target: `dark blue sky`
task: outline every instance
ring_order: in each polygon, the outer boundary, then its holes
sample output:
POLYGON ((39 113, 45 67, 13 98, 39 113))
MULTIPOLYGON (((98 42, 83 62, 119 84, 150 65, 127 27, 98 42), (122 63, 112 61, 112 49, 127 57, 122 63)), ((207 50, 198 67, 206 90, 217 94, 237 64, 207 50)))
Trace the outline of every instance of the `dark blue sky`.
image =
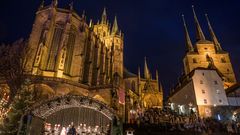
MULTIPOLYGON (((166 93, 168 93, 169 89, 177 80, 183 68, 182 60, 185 50, 183 26, 181 18, 181 14, 185 14, 186 21, 191 35, 192 41, 194 41, 195 30, 191 6, 194 4, 199 19, 206 37, 210 37, 209 36, 204 15, 207 12, 216 34, 224 49, 229 52, 237 78, 239 78, 240 60, 240 0, 74 0, 74 8, 80 15, 85 9, 88 21, 91 17, 96 22, 100 18, 103 8, 106 7, 108 16, 112 22, 115 14, 116 16, 117 14, 119 26, 125 35, 124 58, 125 66, 132 72, 137 73, 138 64, 143 67, 144 56, 147 56, 149 66, 153 74, 155 74, 155 69, 159 70, 160 78, 166 93)), ((40 0, 0 0, 0 42, 13 42, 21 37, 28 38, 34 20, 35 14, 41 2, 40 0)), ((71 0, 59 0, 59 6, 67 8, 71 0)), ((45 4, 49 4, 52 0, 47 0, 45 4)))

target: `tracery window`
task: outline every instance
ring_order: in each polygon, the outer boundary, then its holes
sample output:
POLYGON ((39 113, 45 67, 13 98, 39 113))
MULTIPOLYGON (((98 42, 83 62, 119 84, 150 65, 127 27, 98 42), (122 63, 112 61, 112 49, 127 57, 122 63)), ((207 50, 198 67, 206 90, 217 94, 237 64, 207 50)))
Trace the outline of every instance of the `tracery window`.
POLYGON ((76 28, 75 28, 72 26, 70 30, 70 31, 67 43, 67 49, 65 62, 64 67, 64 73, 66 74, 70 74, 72 64, 73 56, 75 42, 76 36, 76 28))
POLYGON ((60 44, 63 32, 64 25, 62 23, 58 23, 55 28, 52 40, 50 47, 49 54, 48 52, 48 57, 47 70, 52 70, 52 72, 55 68, 56 61, 57 57, 58 51, 60 44))

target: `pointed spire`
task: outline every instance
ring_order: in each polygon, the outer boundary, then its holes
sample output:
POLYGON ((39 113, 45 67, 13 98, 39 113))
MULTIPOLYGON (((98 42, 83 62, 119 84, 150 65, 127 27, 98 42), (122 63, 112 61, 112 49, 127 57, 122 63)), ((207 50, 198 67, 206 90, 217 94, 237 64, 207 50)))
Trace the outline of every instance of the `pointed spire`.
POLYGON ((193 52, 194 50, 191 39, 190 38, 187 27, 184 16, 183 14, 182 17, 184 25, 185 35, 185 41, 186 39, 185 43, 186 41, 187 52, 193 52))
POLYGON ((39 7, 39 10, 43 8, 44 6, 45 1, 43 0, 42 1, 39 7))
POLYGON ((93 25, 92 20, 93 19, 90 19, 89 26, 91 29, 93 25))
POLYGON ((147 63, 146 56, 144 59, 144 78, 146 79, 150 79, 150 75, 147 63))
POLYGON ((73 3, 74 5, 73 0, 69 5, 70 10, 73 11, 73 3))
POLYGON ((118 30, 118 28, 117 17, 115 16, 113 25, 112 30, 112 34, 115 35, 117 34, 118 30))
POLYGON ((201 40, 205 40, 205 37, 200 25, 196 14, 195 11, 194 7, 192 4, 193 15, 194 13, 194 18, 196 26, 196 37, 197 41, 201 40))
POLYGON ((208 24, 209 29, 211 36, 213 42, 217 50, 218 51, 222 50, 221 46, 214 32, 210 22, 207 14, 205 14, 208 24))
POLYGON ((52 5, 53 7, 57 7, 58 3, 58 0, 52 0, 52 5))
POLYGON ((107 22, 107 17, 106 8, 104 6, 104 10, 103 10, 101 23, 104 24, 108 23, 107 22))
POLYGON ((158 74, 158 70, 156 70, 156 81, 160 80, 159 79, 158 74))
POLYGON ((84 9, 82 13, 82 18, 85 18, 86 15, 84 14, 86 14, 84 9))

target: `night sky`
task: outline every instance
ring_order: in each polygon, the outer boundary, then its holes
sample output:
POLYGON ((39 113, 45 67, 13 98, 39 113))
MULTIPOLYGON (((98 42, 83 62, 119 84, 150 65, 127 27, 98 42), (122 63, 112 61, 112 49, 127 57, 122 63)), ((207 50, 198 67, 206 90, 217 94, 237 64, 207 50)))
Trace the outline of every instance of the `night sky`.
MULTIPOLYGON (((114 16, 117 15, 119 27, 125 33, 124 60, 125 65, 132 73, 137 73, 137 69, 140 64, 143 73, 144 56, 146 56, 149 64, 150 69, 155 77, 155 69, 158 69, 159 73, 159 77, 163 85, 166 95, 170 88, 175 84, 183 69, 182 59, 185 53, 185 47, 183 25, 181 18, 181 14, 185 14, 185 18, 191 35, 192 41, 195 41, 195 29, 191 5, 196 5, 194 6, 206 37, 210 39, 204 14, 207 13, 209 17, 215 32, 224 50, 228 51, 230 54, 233 66, 238 79, 239 81, 240 57, 240 0, 74 0, 74 9, 81 15, 83 10, 86 10, 87 20, 91 18, 96 22, 100 17, 105 6, 107 9, 108 18, 113 22, 114 16)), ((26 39, 29 35, 34 21, 35 14, 41 2, 40 0, 0 0, 0 43, 10 43, 22 37, 26 39)), ((72 1, 68 0, 59 0, 59 6, 61 7, 68 8, 68 4, 72 1)), ((48 0, 44 3, 50 4, 51 0, 48 0)))

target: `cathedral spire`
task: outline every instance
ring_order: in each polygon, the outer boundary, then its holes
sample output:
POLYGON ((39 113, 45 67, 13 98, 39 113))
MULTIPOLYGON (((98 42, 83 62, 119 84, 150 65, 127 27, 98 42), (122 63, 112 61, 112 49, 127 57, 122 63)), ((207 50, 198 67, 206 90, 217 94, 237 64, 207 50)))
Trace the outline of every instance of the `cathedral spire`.
POLYGON ((185 35, 185 41, 186 39, 185 43, 186 41, 187 52, 193 52, 194 50, 191 39, 190 38, 187 27, 184 16, 183 14, 182 17, 184 25, 185 35))
POLYGON ((211 36, 213 42, 217 50, 218 51, 222 50, 221 46, 214 32, 210 22, 207 14, 205 14, 208 24, 209 29, 211 36))
POLYGON ((113 25, 112 29, 112 33, 113 35, 117 34, 118 30, 118 28, 117 17, 115 16, 113 25))
POLYGON ((144 59, 144 78, 146 79, 150 79, 150 75, 147 63, 146 56, 144 59))
POLYGON ((158 70, 156 70, 156 79, 157 83, 159 79, 158 73, 158 70))
POLYGON ((39 7, 39 10, 43 8, 44 6, 45 1, 43 0, 42 1, 39 7))
POLYGON ((192 4, 193 15, 194 13, 194 18, 196 26, 196 37, 197 41, 202 40, 206 40, 203 32, 199 23, 197 16, 195 12, 194 6, 192 4))
POLYGON ((138 66, 138 78, 140 81, 141 75, 140 66, 139 68, 138 66))
POLYGON ((58 0, 52 0, 52 5, 53 7, 57 7, 58 3, 58 0))
POLYGON ((93 24, 92 19, 90 19, 89 26, 91 29, 93 26, 93 24))
POLYGON ((73 11, 73 3, 74 5, 73 0, 69 5, 70 11, 73 11))
POLYGON ((105 6, 102 14, 101 24, 102 23, 103 24, 107 24, 107 15, 105 6))

